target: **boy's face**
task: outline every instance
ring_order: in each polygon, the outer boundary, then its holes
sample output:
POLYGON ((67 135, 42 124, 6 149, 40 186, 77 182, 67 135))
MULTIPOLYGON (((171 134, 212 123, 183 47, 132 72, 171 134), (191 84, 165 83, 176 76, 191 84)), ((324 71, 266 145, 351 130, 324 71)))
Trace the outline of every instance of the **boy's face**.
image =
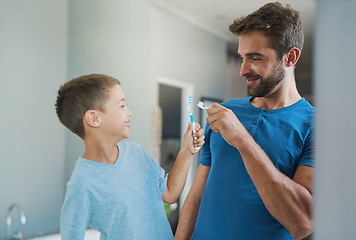
POLYGON ((282 61, 278 61, 276 51, 268 46, 267 39, 264 35, 257 31, 252 31, 254 32, 244 33, 239 38, 239 46, 238 53, 241 57, 243 61, 241 66, 240 75, 245 77, 247 82, 249 95, 256 97, 264 97, 269 95, 278 90, 278 86, 285 76, 284 67, 282 61))
POLYGON ((130 136, 130 128, 129 124, 132 113, 125 104, 125 97, 124 93, 122 89, 118 84, 109 89, 109 96, 104 108, 105 110, 104 112, 100 112, 100 118, 102 131, 105 136, 111 137, 117 142, 121 140, 130 136))

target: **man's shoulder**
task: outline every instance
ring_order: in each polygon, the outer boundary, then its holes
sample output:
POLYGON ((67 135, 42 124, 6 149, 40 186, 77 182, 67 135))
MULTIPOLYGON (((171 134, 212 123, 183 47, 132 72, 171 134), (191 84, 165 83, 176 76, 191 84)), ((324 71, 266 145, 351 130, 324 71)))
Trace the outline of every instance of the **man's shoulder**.
POLYGON ((251 105, 250 101, 251 97, 246 97, 242 98, 237 98, 231 99, 222 103, 222 105, 226 107, 240 105, 240 106, 247 105, 245 106, 250 105, 251 105))

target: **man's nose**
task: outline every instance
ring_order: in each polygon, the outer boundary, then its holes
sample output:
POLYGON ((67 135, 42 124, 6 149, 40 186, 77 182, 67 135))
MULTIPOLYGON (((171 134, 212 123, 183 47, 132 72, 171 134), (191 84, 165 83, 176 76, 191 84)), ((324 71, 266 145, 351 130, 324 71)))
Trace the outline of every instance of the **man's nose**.
POLYGON ((245 76, 247 74, 251 72, 251 68, 250 64, 246 61, 243 61, 241 65, 240 74, 241 76, 245 76))

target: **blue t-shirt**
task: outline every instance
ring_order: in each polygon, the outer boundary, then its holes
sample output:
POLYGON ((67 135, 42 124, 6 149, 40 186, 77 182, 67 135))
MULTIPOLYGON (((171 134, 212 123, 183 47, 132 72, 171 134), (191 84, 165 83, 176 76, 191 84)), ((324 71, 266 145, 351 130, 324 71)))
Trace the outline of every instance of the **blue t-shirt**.
MULTIPOLYGON (((285 240, 293 239, 288 231, 268 212, 247 172, 240 154, 238 150, 230 145, 222 138, 221 134, 211 131, 208 124, 205 134, 206 137, 200 160, 201 165, 211 166, 192 239, 221 239, 254 240, 266 239, 271 240, 285 240)), ((284 108, 273 110, 265 110, 253 106, 250 101, 251 98, 234 99, 222 104, 233 111, 247 130, 266 153, 279 171, 292 179, 299 165, 314 166, 312 150, 314 109, 304 98, 292 105, 284 108)))
POLYGON ((115 164, 107 164, 91 161, 83 158, 79 158, 73 171, 70 181, 68 182, 66 195, 61 214, 61 236, 62 240, 83 240, 86 228, 89 226, 99 231, 101 240, 140 239, 165 240, 170 239, 174 239, 171 228, 166 216, 163 201, 161 197, 165 190, 167 185, 167 180, 165 172, 151 156, 138 144, 127 142, 123 143, 121 142, 117 144, 119 151, 119 155, 115 164))

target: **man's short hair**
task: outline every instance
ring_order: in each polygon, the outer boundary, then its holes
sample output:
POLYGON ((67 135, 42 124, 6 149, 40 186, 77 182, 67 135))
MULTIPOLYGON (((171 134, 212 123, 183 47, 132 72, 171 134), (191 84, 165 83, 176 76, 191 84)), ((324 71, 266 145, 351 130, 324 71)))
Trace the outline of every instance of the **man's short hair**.
POLYGON ((293 47, 295 47, 302 51, 304 40, 303 28, 299 12, 293 9, 287 4, 285 8, 280 2, 275 2, 273 3, 269 3, 245 17, 235 19, 233 23, 229 26, 229 30, 236 35, 241 35, 253 31, 259 31, 267 37, 268 45, 273 49, 276 51, 280 61, 284 54, 288 52, 293 47))

